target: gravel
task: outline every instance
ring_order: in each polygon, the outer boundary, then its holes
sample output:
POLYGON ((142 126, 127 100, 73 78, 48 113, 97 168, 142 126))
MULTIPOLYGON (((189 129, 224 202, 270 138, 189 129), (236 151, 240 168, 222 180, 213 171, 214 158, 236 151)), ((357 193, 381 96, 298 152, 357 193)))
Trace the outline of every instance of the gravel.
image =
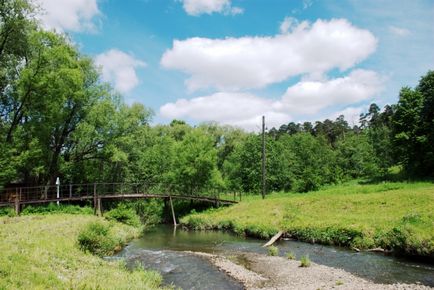
POLYGON ((312 263, 310 267, 300 267, 300 261, 291 260, 281 257, 275 257, 252 253, 236 253, 230 256, 215 255, 195 252, 190 253, 201 256, 207 259, 222 271, 243 284, 245 288, 250 290, 263 289, 271 290, 290 289, 316 290, 319 289, 364 289, 368 290, 381 289, 434 289, 428 286, 416 284, 379 284, 356 276, 344 270, 312 263), (241 257, 243 262, 239 263, 241 257))

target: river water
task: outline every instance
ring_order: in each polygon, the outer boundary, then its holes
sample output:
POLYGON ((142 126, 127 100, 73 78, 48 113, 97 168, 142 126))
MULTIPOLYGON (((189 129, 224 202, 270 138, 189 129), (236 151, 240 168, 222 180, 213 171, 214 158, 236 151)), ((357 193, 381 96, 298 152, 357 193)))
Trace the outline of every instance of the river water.
MULTIPOLYGON (((172 284, 183 289, 242 289, 242 285, 225 275, 203 258, 186 253, 183 251, 194 251, 226 255, 231 256, 239 263, 244 263, 242 252, 252 252, 266 254, 267 250, 261 247, 265 241, 249 238, 243 238, 226 232, 208 231, 185 231, 178 228, 175 232, 172 226, 160 225, 147 232, 143 238, 134 241, 116 256, 126 259, 128 265, 142 264, 145 268, 157 270, 161 273, 166 284, 172 284)), ((420 283, 425 285, 434 286, 434 265, 413 262, 405 259, 373 253, 357 252, 335 247, 317 245, 289 240, 287 241, 281 240, 275 244, 279 249, 280 255, 284 256, 286 252, 291 251, 299 258, 303 255, 308 255, 313 262, 333 267, 340 268, 359 276, 378 283, 420 283)))

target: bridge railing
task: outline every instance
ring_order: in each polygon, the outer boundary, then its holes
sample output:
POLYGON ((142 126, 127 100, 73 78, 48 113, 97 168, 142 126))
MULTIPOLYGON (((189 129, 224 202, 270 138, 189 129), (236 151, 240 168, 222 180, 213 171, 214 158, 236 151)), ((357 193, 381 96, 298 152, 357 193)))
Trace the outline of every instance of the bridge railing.
POLYGON ((196 192, 192 194, 184 193, 179 189, 179 185, 167 183, 144 182, 142 183, 95 183, 73 184, 50 185, 42 186, 24 187, 8 188, 0 189, 0 206, 18 202, 22 204, 55 201, 79 200, 90 199, 99 197, 122 196, 134 195, 153 196, 190 196, 188 195, 203 196, 209 198, 219 199, 221 190, 209 190, 205 192, 196 192))

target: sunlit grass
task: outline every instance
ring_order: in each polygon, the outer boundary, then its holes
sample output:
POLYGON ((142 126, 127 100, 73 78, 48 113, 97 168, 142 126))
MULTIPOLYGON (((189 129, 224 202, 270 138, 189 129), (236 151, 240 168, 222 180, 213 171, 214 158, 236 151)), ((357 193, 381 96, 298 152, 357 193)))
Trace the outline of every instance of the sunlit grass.
MULTIPOLYGON (((78 234, 81 228, 90 222, 98 221, 105 223, 109 223, 99 218, 89 215, 54 214, 42 216, 0 217, 0 289, 157 289, 161 282, 161 277, 158 273, 146 271, 139 268, 132 271, 127 270, 123 262, 119 261, 107 261, 79 249, 77 242, 78 234)), ((138 235, 138 229, 117 223, 112 223, 111 229, 119 240, 124 240, 138 235)))
POLYGON ((360 184, 356 181, 343 185, 326 187, 319 191, 307 193, 275 193, 268 195, 264 201, 259 195, 243 196, 242 202, 236 205, 184 217, 182 222, 196 229, 217 228, 229 229, 238 233, 268 238, 280 230, 284 230, 290 235, 301 240, 352 247, 365 248, 379 246, 417 255, 432 255, 434 251, 434 184, 427 182, 406 183, 402 182, 395 183, 389 182, 374 184, 360 184))

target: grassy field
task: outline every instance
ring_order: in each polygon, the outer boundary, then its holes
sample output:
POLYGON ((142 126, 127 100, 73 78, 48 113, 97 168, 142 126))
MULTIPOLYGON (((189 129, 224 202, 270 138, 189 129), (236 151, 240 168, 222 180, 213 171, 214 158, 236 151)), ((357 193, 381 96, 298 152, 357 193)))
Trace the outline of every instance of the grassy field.
POLYGON ((246 196, 241 203, 230 207, 210 210, 206 212, 188 215, 180 221, 184 224, 195 229, 226 229, 242 234, 263 238, 269 238, 280 230, 284 230, 289 236, 305 241, 359 248, 364 249, 376 247, 380 247, 411 255, 417 255, 434 257, 434 184, 421 182, 415 183, 391 183, 369 184, 363 185, 355 182, 343 185, 327 187, 319 191, 306 193, 276 193, 268 195, 264 201, 258 196, 246 196))
MULTIPOLYGON (((77 238, 80 231, 84 226, 91 222, 110 223, 100 218, 90 215, 51 214, 53 215, 34 215, 18 217, 0 217, 0 289, 158 289, 161 283, 161 277, 158 273, 146 271, 140 268, 132 271, 127 270, 121 261, 110 262, 78 249, 77 238)), ((110 228, 113 235, 122 242, 138 235, 139 229, 117 223, 111 221, 110 228)))

